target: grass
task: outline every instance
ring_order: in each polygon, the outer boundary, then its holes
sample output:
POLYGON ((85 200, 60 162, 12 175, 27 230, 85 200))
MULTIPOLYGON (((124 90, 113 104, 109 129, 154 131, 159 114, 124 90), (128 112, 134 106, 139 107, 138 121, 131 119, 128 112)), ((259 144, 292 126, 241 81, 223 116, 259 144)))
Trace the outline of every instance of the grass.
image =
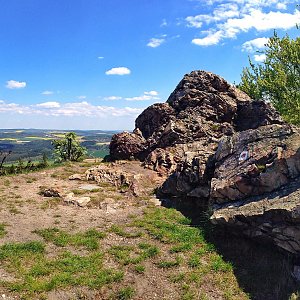
POLYGON ((17 276, 18 280, 15 282, 7 282, 5 285, 9 290, 30 295, 49 291, 55 289, 70 286, 87 286, 91 288, 99 288, 106 284, 123 280, 123 272, 110 269, 103 268, 103 253, 99 252, 94 252, 86 256, 80 256, 67 251, 60 254, 53 259, 47 259, 45 255, 45 245, 40 242, 28 242, 30 243, 10 244, 6 244, 0 248, 0 261, 17 276))
POLYGON ((87 191, 82 189, 74 189, 71 191, 75 194, 73 195, 82 195, 87 193, 87 191))
POLYGON ((176 260, 169 260, 161 261, 156 265, 160 268, 162 268, 166 269, 176 267, 180 265, 181 261, 181 260, 178 256, 174 259, 176 260))
POLYGON ((88 250, 97 250, 99 247, 99 239, 105 238, 105 234, 94 229, 91 229, 83 233, 70 234, 57 228, 51 228, 47 229, 34 231, 44 238, 47 242, 51 242, 55 245, 59 247, 74 246, 76 247, 80 246, 84 247, 88 250))
POLYGON ((0 223, 0 238, 4 237, 6 233, 6 232, 5 228, 6 224, 0 223))
MULTIPOLYGON (((180 299, 205 299, 206 292, 210 299, 212 289, 219 299, 247 299, 244 293, 239 289, 230 264, 225 261, 205 239, 202 230, 189 226, 190 220, 181 215, 177 210, 152 207, 144 210, 143 215, 133 215, 128 219, 129 223, 117 224, 108 227, 107 231, 118 236, 110 240, 107 248, 107 240, 102 242, 103 237, 110 238, 105 233, 92 228, 82 232, 72 232, 56 228, 39 229, 34 232, 42 237, 43 241, 35 241, 24 243, 6 244, 0 247, 0 263, 4 270, 11 274, 15 279, 9 282, 0 282, 1 286, 22 296, 37 298, 46 297, 49 291, 79 287, 85 287, 92 290, 106 286, 106 291, 114 290, 109 299, 131 299, 136 296, 135 281, 149 276, 149 272, 158 272, 157 280, 167 280, 180 299), (115 267, 108 267, 104 264, 112 260, 115 267), (47 252, 54 247, 53 255, 49 256, 47 252), (209 282, 209 290, 205 289, 209 282)), ((62 215, 55 214, 56 221, 62 215)))
POLYGON ((159 250, 157 246, 152 245, 148 244, 143 244, 143 246, 139 245, 139 247, 137 248, 133 246, 123 245, 113 246, 109 251, 110 253, 115 259, 118 262, 122 265, 130 265, 128 264, 136 265, 150 258, 152 258, 158 255, 159 254, 159 250))
POLYGON ((119 300, 126 300, 133 299, 131 298, 135 295, 135 291, 134 288, 127 286, 129 287, 125 287, 119 290, 116 294, 114 298, 114 299, 119 300))
POLYGON ((136 238, 142 236, 142 232, 140 231, 135 232, 133 233, 125 231, 122 227, 119 226, 114 224, 114 225, 111 226, 110 231, 120 236, 128 238, 136 238))

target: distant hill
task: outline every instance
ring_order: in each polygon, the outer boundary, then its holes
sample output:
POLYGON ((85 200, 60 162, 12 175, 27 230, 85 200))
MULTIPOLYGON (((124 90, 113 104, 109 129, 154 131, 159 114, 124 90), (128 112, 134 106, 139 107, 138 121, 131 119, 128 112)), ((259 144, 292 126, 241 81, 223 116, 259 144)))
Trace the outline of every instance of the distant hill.
MULTIPOLYGON (((24 160, 33 160, 31 161, 39 160, 44 152, 50 159, 52 155, 52 149, 51 140, 62 138, 65 133, 70 131, 56 130, 32 129, 0 129, 0 151, 12 151, 11 155, 7 158, 6 162, 11 162, 16 161, 20 158, 24 160)), ((92 157, 103 157, 109 153, 108 147, 113 134, 117 133, 117 131, 87 130, 71 130, 74 132, 81 138, 81 144, 88 149, 88 154, 92 157)))

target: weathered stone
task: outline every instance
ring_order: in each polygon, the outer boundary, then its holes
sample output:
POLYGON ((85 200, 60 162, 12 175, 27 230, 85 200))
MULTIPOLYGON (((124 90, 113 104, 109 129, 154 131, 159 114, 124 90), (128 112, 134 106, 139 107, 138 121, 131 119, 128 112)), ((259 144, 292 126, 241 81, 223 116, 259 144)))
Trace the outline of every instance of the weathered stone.
POLYGON ((69 180, 84 180, 85 178, 83 174, 74 174, 70 176, 69 175, 69 180))
POLYGON ((73 204, 82 207, 86 207, 91 200, 91 198, 89 197, 75 197, 73 192, 72 192, 68 194, 67 195, 64 199, 65 202, 69 204, 73 204))
POLYGON ((59 191, 55 189, 51 188, 47 188, 42 190, 41 189, 40 193, 42 196, 47 197, 61 197, 59 191))
POLYGON ((124 132, 123 133, 115 134, 112 138, 112 140, 110 144, 110 154, 113 159, 120 159, 143 158, 145 154, 143 154, 146 149, 146 142, 144 138, 138 134, 134 133, 124 132))

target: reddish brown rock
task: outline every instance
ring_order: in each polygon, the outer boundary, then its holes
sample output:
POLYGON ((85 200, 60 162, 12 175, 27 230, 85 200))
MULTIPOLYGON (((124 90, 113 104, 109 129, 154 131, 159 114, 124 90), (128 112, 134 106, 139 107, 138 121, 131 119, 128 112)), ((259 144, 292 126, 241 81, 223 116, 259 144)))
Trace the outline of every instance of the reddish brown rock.
POLYGON ((126 159, 137 158, 139 159, 144 157, 144 154, 143 154, 146 150, 146 141, 140 134, 125 132, 121 132, 123 133, 115 134, 112 138, 112 140, 110 144, 110 156, 114 159, 121 159, 119 160, 126 159))

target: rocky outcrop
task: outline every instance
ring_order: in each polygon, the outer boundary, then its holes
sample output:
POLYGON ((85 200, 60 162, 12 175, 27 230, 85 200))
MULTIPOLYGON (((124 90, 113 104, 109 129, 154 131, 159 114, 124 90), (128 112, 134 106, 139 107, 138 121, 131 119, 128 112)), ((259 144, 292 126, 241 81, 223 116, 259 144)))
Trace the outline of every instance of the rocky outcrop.
POLYGON ((300 175, 300 150, 299 148, 300 136, 298 131, 293 132, 289 125, 269 125, 260 127, 255 130, 248 130, 237 133, 230 137, 225 137, 220 141, 219 146, 215 154, 215 171, 211 183, 211 198, 214 203, 224 203, 244 199, 251 196, 263 194, 267 192, 271 192, 288 183, 300 175))
POLYGON ((217 75, 202 71, 194 71, 184 77, 165 103, 152 105, 137 118, 135 131, 131 133, 122 133, 114 136, 110 146, 112 158, 135 158, 143 161, 144 166, 155 170, 160 174, 170 174, 158 192, 164 197, 177 197, 181 199, 190 198, 201 207, 209 207, 213 210, 212 223, 227 227, 234 232, 265 241, 269 241, 290 252, 300 255, 300 201, 299 197, 300 157, 300 129, 286 124, 271 105, 263 101, 255 101, 217 75))
POLYGON ((233 234, 244 235, 261 242, 273 243, 282 249, 291 253, 300 255, 300 179, 299 177, 288 184, 273 192, 264 194, 259 196, 252 197, 242 200, 214 206, 214 212, 211 218, 212 223, 221 226, 226 226, 233 234))

